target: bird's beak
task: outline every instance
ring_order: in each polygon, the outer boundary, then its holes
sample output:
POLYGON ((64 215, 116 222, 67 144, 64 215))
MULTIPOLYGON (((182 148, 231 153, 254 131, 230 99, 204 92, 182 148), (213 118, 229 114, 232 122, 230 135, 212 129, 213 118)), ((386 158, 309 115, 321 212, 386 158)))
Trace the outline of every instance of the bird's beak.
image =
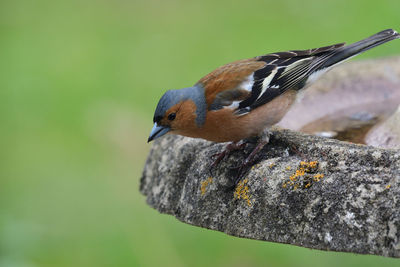
POLYGON ((164 126, 160 126, 155 123, 151 131, 150 135, 148 139, 148 142, 152 142, 151 141, 156 139, 164 135, 171 130, 169 129, 171 128, 164 126))

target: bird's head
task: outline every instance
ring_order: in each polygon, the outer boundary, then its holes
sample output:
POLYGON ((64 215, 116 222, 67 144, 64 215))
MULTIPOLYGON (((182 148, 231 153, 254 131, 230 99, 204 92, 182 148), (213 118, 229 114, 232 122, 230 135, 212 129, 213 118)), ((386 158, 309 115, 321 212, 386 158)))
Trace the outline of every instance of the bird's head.
POLYGON ((204 94, 204 90, 200 85, 187 88, 167 91, 160 99, 156 108, 153 119, 154 125, 147 142, 149 142, 156 139, 168 133, 175 133, 185 135, 184 132, 204 124, 206 113, 206 103, 204 94))

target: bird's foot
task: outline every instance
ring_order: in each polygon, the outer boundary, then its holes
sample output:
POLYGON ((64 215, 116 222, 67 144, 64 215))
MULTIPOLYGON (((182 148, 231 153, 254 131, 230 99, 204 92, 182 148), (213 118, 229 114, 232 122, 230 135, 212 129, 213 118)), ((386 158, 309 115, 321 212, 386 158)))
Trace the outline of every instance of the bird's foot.
POLYGON ((257 143, 256 147, 253 150, 248 156, 242 163, 239 167, 236 168, 237 172, 236 178, 235 178, 234 182, 234 186, 236 186, 248 170, 256 163, 258 159, 258 155, 265 145, 269 143, 271 132, 267 129, 264 136, 261 140, 259 138, 252 140, 257 143))
POLYGON ((220 162, 224 159, 229 157, 232 153, 234 151, 242 149, 248 144, 245 142, 238 144, 238 142, 233 142, 229 144, 228 144, 222 152, 212 155, 211 157, 215 159, 211 165, 210 166, 210 172, 212 176, 212 170, 219 165, 220 162))
POLYGON ((263 140, 262 142, 261 140, 249 155, 242 163, 239 167, 235 168, 237 169, 237 173, 234 183, 235 187, 241 179, 251 166, 253 166, 255 162, 256 163, 258 155, 258 154, 267 143, 268 145, 268 140, 263 140))

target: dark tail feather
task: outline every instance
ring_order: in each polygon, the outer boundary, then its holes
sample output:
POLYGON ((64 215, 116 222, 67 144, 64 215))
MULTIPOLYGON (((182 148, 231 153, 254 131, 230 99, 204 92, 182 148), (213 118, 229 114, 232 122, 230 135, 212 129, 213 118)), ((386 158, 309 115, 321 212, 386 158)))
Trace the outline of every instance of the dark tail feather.
POLYGON ((329 67, 349 58, 356 55, 368 50, 372 48, 390 41, 395 39, 400 38, 400 34, 395 31, 391 29, 387 29, 355 43, 345 46, 339 48, 333 52, 333 55, 328 58, 318 69, 323 69, 329 67))

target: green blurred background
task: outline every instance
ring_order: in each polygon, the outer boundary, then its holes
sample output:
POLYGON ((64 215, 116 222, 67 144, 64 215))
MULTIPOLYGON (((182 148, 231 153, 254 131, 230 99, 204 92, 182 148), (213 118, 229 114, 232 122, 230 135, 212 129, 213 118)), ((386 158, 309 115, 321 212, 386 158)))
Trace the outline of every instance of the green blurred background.
MULTIPOLYGON (((152 123, 152 113, 163 90, 189 86, 216 67, 234 60, 287 49, 305 49, 344 41, 353 42, 386 28, 400 28, 400 0, 368 1, 364 0, 304 1, 186 1, 180 0, 136 1, 118 0, 112 1, 0 0, 0 266, 252 266, 400 266, 400 261, 388 258, 319 251, 285 245, 241 239, 184 224, 169 216, 160 214, 148 206, 138 189, 142 169, 150 146, 146 142, 152 123)), ((400 42, 392 42, 362 55, 359 59, 400 54, 400 42)))

